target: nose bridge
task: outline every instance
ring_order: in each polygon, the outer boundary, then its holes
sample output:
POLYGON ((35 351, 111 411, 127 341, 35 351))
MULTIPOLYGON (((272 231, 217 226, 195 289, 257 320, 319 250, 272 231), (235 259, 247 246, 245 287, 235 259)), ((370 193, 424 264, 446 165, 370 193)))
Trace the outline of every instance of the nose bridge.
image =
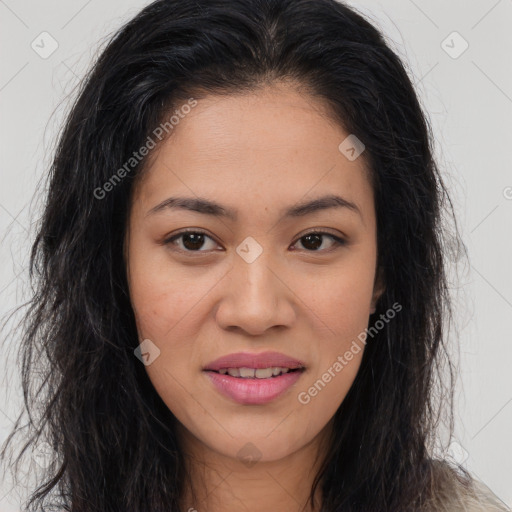
POLYGON ((236 249, 236 254, 234 258, 233 270, 245 291, 251 296, 255 294, 267 293, 269 288, 274 284, 273 273, 270 269, 276 266, 271 250, 268 243, 264 244, 260 237, 260 242, 251 237, 246 237, 239 245, 236 249))
POLYGON ((225 327, 238 327, 252 334, 262 333, 271 326, 288 324, 293 318, 293 307, 287 299, 286 288, 275 275, 278 271, 270 251, 262 251, 255 259, 245 258, 237 254, 231 270, 228 288, 221 301, 217 314, 217 320, 225 327))
POLYGON ((236 292, 238 299, 244 301, 247 307, 254 311, 265 311, 269 312, 275 309, 277 300, 276 293, 280 293, 276 288, 276 280, 272 269, 271 253, 267 250, 262 252, 254 261, 247 261, 242 257, 237 257, 233 267, 236 292))

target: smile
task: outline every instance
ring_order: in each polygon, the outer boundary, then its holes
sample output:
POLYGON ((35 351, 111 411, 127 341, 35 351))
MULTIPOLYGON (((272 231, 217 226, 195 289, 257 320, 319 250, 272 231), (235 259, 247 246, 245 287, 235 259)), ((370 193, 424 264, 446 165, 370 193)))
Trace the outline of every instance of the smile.
POLYGON ((286 373, 290 371, 297 371, 300 369, 292 369, 285 367, 252 368, 243 367, 239 368, 222 368, 218 370, 218 373, 223 375, 227 374, 233 377, 246 378, 256 378, 261 379, 275 377, 286 373))
POLYGON ((220 371, 204 371, 212 384, 221 394, 240 404, 247 405, 260 405, 268 403, 276 399, 287 391, 294 384, 299 380, 303 373, 304 368, 300 368, 291 370, 287 368, 278 368, 253 369, 255 368, 229 368, 223 373, 220 371))

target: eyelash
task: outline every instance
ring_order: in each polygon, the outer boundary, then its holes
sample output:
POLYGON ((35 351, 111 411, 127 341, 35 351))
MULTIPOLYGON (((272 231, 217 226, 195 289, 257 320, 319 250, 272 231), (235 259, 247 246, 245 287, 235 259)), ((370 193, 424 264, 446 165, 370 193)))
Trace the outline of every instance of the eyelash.
MULTIPOLYGON (((294 245, 303 238, 311 234, 326 236, 334 240, 335 244, 332 248, 325 250, 310 250, 304 249, 305 252, 314 253, 323 253, 330 252, 347 244, 346 240, 343 239, 328 232, 313 230, 302 235, 295 241, 294 245)), ((162 241, 164 245, 170 245, 177 239, 187 234, 199 234, 204 235, 215 242, 213 238, 204 231, 200 229, 189 229, 180 232, 162 241)), ((200 250, 194 251, 177 248, 178 251, 183 253, 200 255, 202 253, 207 253, 211 251, 200 250)))

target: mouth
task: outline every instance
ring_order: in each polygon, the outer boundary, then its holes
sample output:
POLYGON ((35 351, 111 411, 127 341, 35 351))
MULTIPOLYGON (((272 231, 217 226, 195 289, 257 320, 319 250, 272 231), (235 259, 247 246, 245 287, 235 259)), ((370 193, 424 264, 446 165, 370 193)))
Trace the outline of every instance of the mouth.
POLYGON ((266 351, 268 352, 257 353, 241 352, 229 354, 221 357, 209 363, 209 364, 202 369, 208 371, 213 371, 237 377, 245 377, 268 378, 273 375, 277 375, 290 371, 305 368, 305 366, 301 361, 281 353, 266 351), (237 370, 240 374, 235 374, 237 370))
POLYGON ((300 378, 306 369, 305 365, 300 361, 276 352, 266 352, 261 354, 241 353, 232 354, 219 358, 202 369, 216 390, 229 399, 243 405, 262 405, 275 400, 291 388, 300 378))
POLYGON ((221 375, 228 375, 235 378, 246 379, 261 379, 276 378, 283 374, 297 372, 301 372, 306 369, 303 367, 292 368, 284 367, 252 368, 244 367, 237 368, 230 367, 232 368, 221 368, 218 370, 204 370, 220 374, 221 375))

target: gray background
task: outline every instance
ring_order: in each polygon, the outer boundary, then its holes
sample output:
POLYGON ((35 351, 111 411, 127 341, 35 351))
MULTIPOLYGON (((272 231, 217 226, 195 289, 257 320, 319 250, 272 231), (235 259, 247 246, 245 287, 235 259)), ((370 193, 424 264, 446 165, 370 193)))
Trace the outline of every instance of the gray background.
MULTIPOLYGON (((512 346, 508 323, 512 317, 512 276, 510 269, 512 250, 512 207, 511 136, 512 92, 511 53, 512 0, 450 1, 389 0, 385 2, 366 0, 347 2, 369 16, 386 34, 406 63, 431 120, 437 143, 437 157, 451 191, 464 241, 468 249, 471 263, 453 285, 457 306, 457 325, 460 336, 460 364, 462 369, 457 388, 456 440, 448 452, 483 481, 507 504, 512 505, 512 379, 510 369, 512 346)), ((0 232, 0 316, 5 314, 22 302, 27 281, 24 272, 29 241, 33 235, 30 220, 37 211, 37 204, 29 205, 39 180, 50 159, 55 134, 69 106, 69 98, 108 35, 149 2, 140 0, 56 0, 46 1, 0 0, 0 49, 2 60, 0 71, 1 143, 0 232), (48 56, 53 44, 59 46, 48 56)), ((15 338, 3 350, 0 366, 0 444, 6 438, 20 402, 20 393, 13 351, 15 338)), ((12 489, 8 481, 0 486, 0 511, 19 511, 20 489, 12 489)))

